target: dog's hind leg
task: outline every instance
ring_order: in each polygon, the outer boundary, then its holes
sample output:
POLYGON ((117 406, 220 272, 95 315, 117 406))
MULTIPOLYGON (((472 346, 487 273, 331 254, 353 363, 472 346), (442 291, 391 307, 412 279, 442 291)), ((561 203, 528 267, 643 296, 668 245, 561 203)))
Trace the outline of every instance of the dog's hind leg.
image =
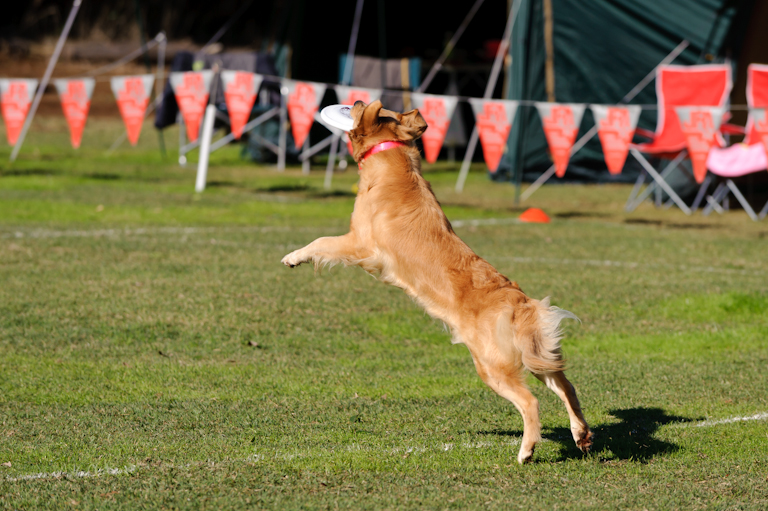
POLYGON ((534 375, 539 379, 563 401, 569 415, 571 432, 576 444, 582 452, 588 453, 593 443, 593 434, 590 430, 584 418, 574 387, 566 378, 563 371, 534 375))
POLYGON ((539 409, 538 401, 529 390, 523 380, 524 376, 521 365, 508 363, 497 352, 496 356, 479 358, 474 356, 476 368, 482 380, 498 394, 512 403, 522 415, 524 423, 524 430, 522 442, 517 461, 522 464, 531 460, 536 444, 541 438, 540 432, 539 409))

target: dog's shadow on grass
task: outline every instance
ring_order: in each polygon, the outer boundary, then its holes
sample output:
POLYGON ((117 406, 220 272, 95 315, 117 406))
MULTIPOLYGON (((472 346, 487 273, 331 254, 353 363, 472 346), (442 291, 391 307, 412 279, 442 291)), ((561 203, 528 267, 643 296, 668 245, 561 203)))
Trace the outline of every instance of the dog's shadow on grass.
MULTIPOLYGON (((655 438, 655 434, 660 426, 670 423, 684 423, 702 419, 693 419, 679 416, 669 415, 661 408, 634 408, 609 410, 610 414, 620 420, 616 423, 593 425, 592 430, 595 435, 594 443, 591 452, 600 458, 624 460, 633 460, 645 463, 657 456, 673 453, 680 448, 676 444, 655 438)), ((543 438, 561 445, 556 462, 572 458, 577 458, 583 455, 574 442, 569 428, 545 428, 543 438)), ((490 431, 478 431, 477 434, 488 435, 522 437, 522 431, 502 430, 492 430, 490 431)))
MULTIPOLYGON (((595 437, 591 453, 602 459, 633 460, 645 463, 655 457, 676 452, 680 447, 673 443, 656 438, 656 433, 660 426, 671 423, 684 423, 700 420, 680 416, 668 415, 662 408, 635 408, 610 410, 609 414, 620 420, 616 423, 600 424, 591 427, 595 437)), ((558 461, 580 456, 581 454, 572 439, 570 428, 556 428, 544 437, 562 444, 558 461)))

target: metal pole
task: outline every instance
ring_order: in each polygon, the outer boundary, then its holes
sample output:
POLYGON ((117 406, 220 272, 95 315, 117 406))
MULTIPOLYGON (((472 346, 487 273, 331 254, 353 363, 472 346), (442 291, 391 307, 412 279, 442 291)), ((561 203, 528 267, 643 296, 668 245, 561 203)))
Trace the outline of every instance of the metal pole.
MULTIPOLYGON (((158 58, 155 84, 156 88, 156 93, 155 98, 157 106, 162 102, 164 91, 164 65, 167 40, 165 33, 162 30, 157 37, 160 38, 158 50, 158 58)), ((162 158, 165 159, 166 155, 166 151, 163 130, 157 129, 162 158)))
MULTIPOLYGON (((676 47, 656 66, 632 89, 619 101, 620 104, 629 102, 630 101, 655 78, 656 72, 659 67, 669 64, 688 47, 690 43, 686 40, 684 40, 676 47)), ((521 201, 525 201, 528 198, 546 181, 555 173, 554 163, 548 170, 526 189, 526 190, 521 196, 521 201)), ((597 132, 597 128, 595 125, 577 141, 571 149, 570 155, 572 155, 584 146, 597 132)))
MULTIPOLYGON (((520 0, 516 0, 513 4, 508 17, 507 23, 502 41, 499 46, 485 91, 483 98, 488 100, 492 95, 494 90, 500 73, 505 56, 507 52, 512 31, 519 9, 520 0)), ((479 134, 476 123, 465 155, 455 189, 457 193, 461 193, 468 175, 469 169, 476 147, 479 134)))
POLYGON ((185 147, 186 143, 185 126, 183 118, 179 110, 177 114, 177 123, 179 127, 179 156, 178 161, 181 166, 186 166, 187 160, 185 147))
POLYGON ((288 90, 286 86, 281 86, 280 93, 280 99, 281 103, 280 108, 279 152, 278 155, 277 170, 281 172, 285 170, 286 158, 287 133, 286 132, 287 115, 286 104, 286 95, 288 94, 288 90))
POLYGON ((340 138, 340 136, 333 135, 333 140, 331 144, 331 148, 324 181, 324 188, 328 190, 331 188, 332 184, 333 171, 340 138))
POLYGON ((210 150, 210 146, 216 114, 216 108, 214 104, 209 104, 206 109, 201 139, 201 145, 196 180, 195 191, 198 193, 204 191, 206 185, 208 165, 210 150))
POLYGON ((349 85, 351 81, 353 60, 358 36, 361 17, 364 0, 357 0, 352 31, 348 48, 342 83, 346 85, 349 85))
POLYGON ((416 92, 424 92, 436 75, 442 68, 443 64, 452 51, 465 30, 475 15, 477 11, 482 4, 484 0, 476 0, 476 1, 465 18, 444 49, 442 53, 435 63, 434 63, 429 72, 421 84, 417 89, 416 92))
MULTIPOLYGON (((364 0, 358 0, 356 6, 355 14, 344 69, 342 81, 342 85, 349 85, 351 81, 355 49, 358 36, 361 16, 364 0)), ((329 160, 326 169, 326 174, 324 182, 325 188, 329 189, 331 186, 333 171, 336 161, 336 157, 340 141, 340 137, 333 136, 329 160)), ((383 18, 383 2, 379 0, 379 16, 383 18)), ((380 27, 379 33, 380 43, 380 48, 383 35, 380 27)), ((382 72, 382 81, 384 81, 384 75, 382 72)))
POLYGON ((64 44, 70 31, 81 4, 82 0, 74 0, 72 7, 63 29, 40 84, 18 140, 14 148, 10 157, 11 163, 15 160, 23 144, 27 132, 30 126, 43 95, 59 57, 64 44))
POLYGON ((300 159, 302 160, 302 174, 306 175, 310 175, 310 159, 308 155, 310 144, 310 139, 308 133, 303 145, 302 152, 300 159))
POLYGON ((208 104, 205 111, 205 115, 201 135, 201 141, 195 188, 196 193, 204 191, 206 184, 211 142, 216 115, 215 96, 216 98, 218 79, 218 65, 213 65, 214 77, 214 81, 208 104))

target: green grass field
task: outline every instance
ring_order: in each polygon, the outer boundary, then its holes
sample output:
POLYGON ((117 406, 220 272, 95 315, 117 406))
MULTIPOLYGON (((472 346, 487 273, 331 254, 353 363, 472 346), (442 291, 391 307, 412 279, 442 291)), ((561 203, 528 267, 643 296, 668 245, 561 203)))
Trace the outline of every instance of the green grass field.
POLYGON ((489 182, 481 166, 472 171, 464 195, 454 193, 455 167, 445 164, 424 169, 459 236, 533 297, 551 296, 555 304, 578 314, 583 324, 567 323, 564 352, 587 419, 597 435, 593 454, 582 456, 571 441, 566 413, 556 396, 531 377, 530 385, 540 401, 544 439, 529 466, 515 463, 523 423, 515 408, 481 383, 465 347, 450 345, 449 334, 402 293, 352 268, 338 268, 316 275, 306 266, 291 270, 280 265, 281 256, 318 236, 345 233, 354 198, 355 171, 336 175, 332 191, 324 191, 320 166, 307 177, 294 168, 282 174, 241 161, 237 147, 213 154, 208 191, 193 194, 195 168, 175 165, 175 133, 166 135, 170 153, 161 159, 155 134, 146 125, 139 147, 105 151, 122 129, 116 122, 91 119, 80 151, 69 149, 63 126, 45 118, 36 123, 19 161, 9 166, 7 144, 0 149, 0 509, 112 509, 767 509, 768 493, 768 222, 754 224, 740 211, 706 217, 644 206, 630 216, 622 213, 628 186, 546 186, 523 205, 543 207, 554 219, 547 226, 514 223, 522 208, 512 206, 513 187, 489 182))

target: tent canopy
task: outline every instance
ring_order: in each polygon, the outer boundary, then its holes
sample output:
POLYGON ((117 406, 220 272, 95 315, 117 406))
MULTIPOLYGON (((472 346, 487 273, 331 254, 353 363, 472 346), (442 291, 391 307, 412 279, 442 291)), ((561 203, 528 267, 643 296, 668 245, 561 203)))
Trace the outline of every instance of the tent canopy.
MULTIPOLYGON (((522 0, 510 47, 512 65, 509 70, 507 97, 512 99, 609 104, 617 103, 684 39, 691 44, 673 63, 686 65, 728 61, 736 66, 754 2, 750 0, 645 0, 641 2, 633 0, 522 0), (553 65, 547 70, 548 58, 553 65)), ((523 169, 526 179, 535 178, 551 165, 540 119, 532 106, 521 109, 512 131, 504 169, 523 169)), ((598 138, 594 138, 588 145, 572 157, 568 176, 590 180, 612 180, 605 167, 598 138)), ((655 89, 651 82, 631 103, 656 105, 655 89)), ((656 126, 656 110, 644 109, 639 126, 651 130, 656 126)), ((595 124, 588 109, 581 124, 580 136, 595 124)), ((629 168, 618 179, 633 179, 636 174, 629 168)))

